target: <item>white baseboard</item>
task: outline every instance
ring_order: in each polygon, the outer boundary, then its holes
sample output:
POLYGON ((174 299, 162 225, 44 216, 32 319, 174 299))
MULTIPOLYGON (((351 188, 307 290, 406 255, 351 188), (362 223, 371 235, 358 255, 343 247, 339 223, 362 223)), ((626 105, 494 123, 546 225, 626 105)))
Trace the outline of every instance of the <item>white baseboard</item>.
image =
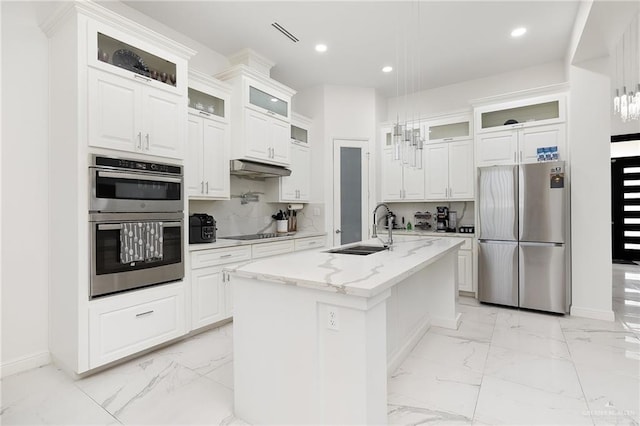
POLYGON ((431 320, 432 325, 440 327, 445 328, 456 330, 458 329, 461 322, 461 318, 462 314, 457 312, 455 319, 448 318, 432 317, 431 320))
POLYGON ((27 356, 7 362, 0 363, 0 377, 4 378, 8 376, 22 372, 49 364, 51 361, 50 353, 47 351, 27 356))
POLYGON ((607 321, 615 321, 615 316, 613 310, 599 310, 588 308, 577 307, 574 305, 572 305, 570 311, 571 316, 581 317, 600 320, 607 321))

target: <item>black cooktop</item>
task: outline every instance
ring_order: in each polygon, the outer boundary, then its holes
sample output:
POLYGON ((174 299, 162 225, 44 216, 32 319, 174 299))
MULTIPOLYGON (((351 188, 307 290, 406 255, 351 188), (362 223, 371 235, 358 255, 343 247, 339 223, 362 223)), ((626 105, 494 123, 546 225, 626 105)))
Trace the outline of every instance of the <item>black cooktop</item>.
POLYGON ((290 233, 263 233, 243 235, 234 236, 218 237, 221 239, 246 240, 266 239, 282 237, 294 235, 296 233, 292 232, 290 233))

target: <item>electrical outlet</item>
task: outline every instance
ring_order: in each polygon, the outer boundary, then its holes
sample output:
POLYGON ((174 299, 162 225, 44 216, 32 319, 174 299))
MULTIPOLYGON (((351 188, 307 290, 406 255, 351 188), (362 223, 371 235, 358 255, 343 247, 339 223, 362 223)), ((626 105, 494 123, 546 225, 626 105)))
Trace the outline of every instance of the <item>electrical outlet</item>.
POLYGON ((337 307, 329 307, 327 310, 327 328, 329 329, 338 331, 339 329, 339 318, 338 311, 337 307))

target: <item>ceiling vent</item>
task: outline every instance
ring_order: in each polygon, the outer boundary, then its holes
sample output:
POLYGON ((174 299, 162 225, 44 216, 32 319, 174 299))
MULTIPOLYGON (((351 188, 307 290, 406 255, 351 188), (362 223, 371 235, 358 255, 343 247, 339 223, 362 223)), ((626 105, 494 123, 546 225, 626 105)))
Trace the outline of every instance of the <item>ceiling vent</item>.
POLYGON ((300 40, 278 23, 276 22, 275 22, 271 24, 277 30, 288 38, 295 43, 299 41, 300 40))

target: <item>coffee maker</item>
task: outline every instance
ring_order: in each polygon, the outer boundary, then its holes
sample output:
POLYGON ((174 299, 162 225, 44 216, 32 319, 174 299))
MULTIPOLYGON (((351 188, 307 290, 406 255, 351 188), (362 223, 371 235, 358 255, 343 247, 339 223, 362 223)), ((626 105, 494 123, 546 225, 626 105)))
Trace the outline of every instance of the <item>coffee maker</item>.
POLYGON ((448 226, 449 216, 449 212, 448 207, 441 206, 436 207, 437 211, 436 218, 436 232, 447 232, 448 226))

